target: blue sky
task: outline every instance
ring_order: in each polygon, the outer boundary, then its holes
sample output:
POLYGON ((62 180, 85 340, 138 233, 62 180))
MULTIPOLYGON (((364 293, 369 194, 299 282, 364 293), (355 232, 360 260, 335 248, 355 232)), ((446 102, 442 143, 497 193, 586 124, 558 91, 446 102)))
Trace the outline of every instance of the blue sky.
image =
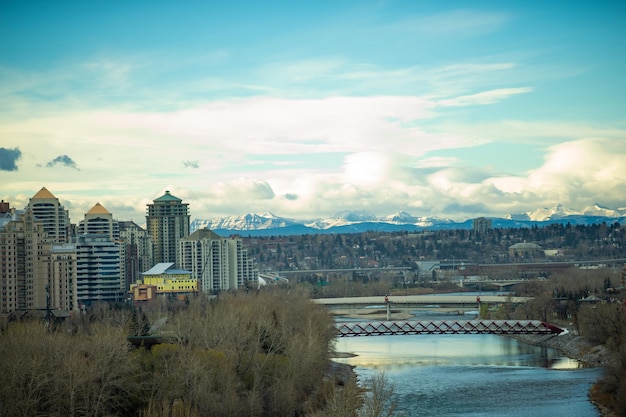
POLYGON ((0 197, 21 209, 43 185, 62 200, 75 223, 98 201, 121 220, 143 221, 146 204, 168 190, 190 204, 192 219, 270 211, 278 215, 302 219, 330 216, 340 211, 357 209, 383 216, 403 210, 415 215, 460 219, 518 213, 559 204, 578 210, 595 203, 614 208, 626 207, 626 7, 625 2, 509 1, 458 2, 376 1, 306 2, 170 2, 160 1, 108 2, 1 1, 0 5, 0 197))

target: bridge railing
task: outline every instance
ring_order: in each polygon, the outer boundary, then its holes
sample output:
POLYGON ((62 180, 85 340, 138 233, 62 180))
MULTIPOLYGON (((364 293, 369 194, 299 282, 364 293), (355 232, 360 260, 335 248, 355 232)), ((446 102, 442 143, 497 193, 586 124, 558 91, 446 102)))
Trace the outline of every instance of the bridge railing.
POLYGON ((564 330, 543 321, 533 320, 444 320, 442 321, 390 321, 368 322, 344 322, 336 324, 339 337, 397 335, 438 334, 560 334, 564 330))

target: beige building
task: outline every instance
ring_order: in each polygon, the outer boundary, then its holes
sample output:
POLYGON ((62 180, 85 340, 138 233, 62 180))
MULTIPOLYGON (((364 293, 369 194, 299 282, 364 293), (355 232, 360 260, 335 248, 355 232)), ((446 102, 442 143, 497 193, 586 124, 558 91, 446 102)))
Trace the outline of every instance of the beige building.
POLYGON ((47 264, 49 281, 48 288, 48 295, 51 308, 69 311, 78 310, 79 307, 77 295, 77 254, 75 244, 64 244, 62 245, 53 245, 50 250, 47 264))
POLYGON ((187 237, 180 240, 179 245, 181 267, 192 272, 192 277, 200 282, 201 292, 211 292, 236 289, 244 287, 250 283, 255 285, 258 281, 258 271, 254 266, 252 260, 248 258, 247 251, 240 238, 224 238, 207 229, 199 229, 187 237))
POLYGON ((64 209, 59 200, 49 191, 44 186, 42 189, 31 198, 27 207, 31 209, 33 214, 38 220, 42 222, 45 235, 45 240, 50 243, 66 243, 70 241, 71 227, 68 211, 64 209))
POLYGON ((15 310, 46 309, 46 288, 48 284, 47 269, 47 254, 49 250, 49 245, 45 243, 46 235, 43 224, 37 221, 31 209, 28 208, 24 211, 2 214, 0 218, 0 312, 7 313, 15 310))

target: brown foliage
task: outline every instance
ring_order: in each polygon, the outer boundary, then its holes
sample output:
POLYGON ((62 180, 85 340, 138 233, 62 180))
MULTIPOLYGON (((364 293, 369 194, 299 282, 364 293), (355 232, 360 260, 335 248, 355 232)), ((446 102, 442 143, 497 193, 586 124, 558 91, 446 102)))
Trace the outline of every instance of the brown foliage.
POLYGON ((126 336, 133 331, 136 315, 131 310, 119 311, 100 305, 89 315, 77 318, 53 330, 45 327, 40 321, 12 323, 0 337, 0 374, 4 376, 0 389, 0 415, 27 417, 38 415, 55 416, 140 416, 144 417, 243 416, 283 416, 328 415, 327 410, 343 410, 340 415, 355 416, 363 399, 355 381, 346 381, 340 390, 327 375, 335 332, 331 317, 326 310, 303 296, 279 289, 270 289, 256 293, 225 293, 212 300, 197 298, 186 308, 167 309, 159 308, 147 312, 151 323, 160 322, 159 335, 172 341, 147 348, 130 348, 126 336))
POLYGON ((104 325, 92 325, 92 333, 78 336, 63 331, 51 332, 40 322, 14 323, 0 339, 0 372, 3 376, 3 382, 0 386, 0 415, 17 416, 49 415, 54 416, 93 416, 124 415, 124 411, 137 405, 140 385, 136 378, 138 367, 130 359, 124 334, 120 329, 104 325))

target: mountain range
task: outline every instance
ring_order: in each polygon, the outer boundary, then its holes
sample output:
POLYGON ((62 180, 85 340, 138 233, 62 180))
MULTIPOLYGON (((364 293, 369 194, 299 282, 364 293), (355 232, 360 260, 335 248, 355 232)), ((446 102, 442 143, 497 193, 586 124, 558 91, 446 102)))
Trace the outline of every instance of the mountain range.
MULTIPOLYGON (((298 220, 277 216, 272 213, 252 213, 243 215, 215 218, 206 220, 196 219, 191 222, 191 231, 207 228, 222 236, 237 234, 248 236, 278 236, 312 234, 325 234, 358 233, 370 231, 379 231, 383 232, 464 229, 472 229, 473 219, 458 222, 449 219, 432 217, 418 217, 404 211, 383 217, 379 217, 365 210, 341 211, 332 217, 309 220, 298 220)), ((501 217, 488 217, 492 222, 492 227, 503 228, 518 228, 549 225, 555 223, 578 225, 598 224, 603 222, 612 223, 618 222, 622 224, 626 223, 626 208, 612 209, 595 204, 580 211, 569 209, 558 204, 552 208, 542 208, 530 212, 508 215, 501 217)))

